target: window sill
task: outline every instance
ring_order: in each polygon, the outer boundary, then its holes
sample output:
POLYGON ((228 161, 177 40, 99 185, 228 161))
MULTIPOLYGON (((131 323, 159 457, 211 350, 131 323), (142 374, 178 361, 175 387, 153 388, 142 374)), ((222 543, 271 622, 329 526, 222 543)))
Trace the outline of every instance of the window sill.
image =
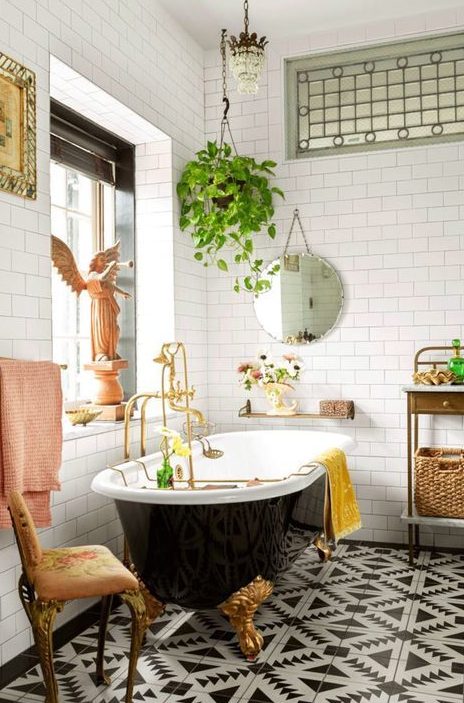
MULTIPOLYGON (((124 430, 124 421, 113 422, 109 421, 101 422, 93 422, 86 426, 72 426, 66 418, 63 422, 63 442, 74 440, 120 430, 124 430)), ((147 424, 150 426, 156 424, 162 425, 163 419, 161 415, 153 416, 147 418, 147 424)), ((131 427, 140 427, 140 417, 135 416, 131 421, 131 427)), ((169 419, 176 417, 176 412, 167 413, 166 418, 169 419)))

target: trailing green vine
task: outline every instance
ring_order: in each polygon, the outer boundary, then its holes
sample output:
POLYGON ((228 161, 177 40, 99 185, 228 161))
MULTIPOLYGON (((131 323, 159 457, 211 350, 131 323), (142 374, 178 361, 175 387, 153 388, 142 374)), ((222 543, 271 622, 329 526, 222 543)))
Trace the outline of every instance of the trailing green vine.
POLYGON ((221 257, 221 250, 230 249, 234 252, 234 263, 248 265, 249 273, 240 280, 236 278, 233 288, 237 292, 244 290, 258 295, 271 287, 271 279, 279 270, 278 264, 263 274, 263 259, 255 258, 255 236, 262 231, 273 240, 276 235, 276 227, 272 220, 274 214, 273 195, 285 196, 280 189, 270 185, 269 178, 275 175, 272 169, 277 165, 274 161, 266 160, 260 163, 248 156, 232 155, 232 147, 225 143, 220 146, 215 142, 207 142, 207 148, 198 152, 195 159, 186 164, 176 190, 181 201, 180 227, 182 231, 190 230, 195 250, 194 258, 205 266, 213 264, 226 273, 229 268, 225 259, 221 257))

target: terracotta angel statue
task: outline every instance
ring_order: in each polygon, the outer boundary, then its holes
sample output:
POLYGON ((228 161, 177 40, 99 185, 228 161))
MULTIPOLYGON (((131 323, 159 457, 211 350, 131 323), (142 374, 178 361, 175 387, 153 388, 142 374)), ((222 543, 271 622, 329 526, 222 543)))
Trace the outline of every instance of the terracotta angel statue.
POLYGON ((126 299, 132 297, 129 293, 116 286, 116 279, 121 266, 133 267, 133 261, 120 263, 120 242, 105 250, 96 252, 89 265, 89 272, 86 278, 82 276, 78 268, 73 254, 65 242, 52 235, 52 248, 51 255, 53 264, 65 282, 79 296, 82 290, 86 289, 91 299, 91 345, 92 361, 103 361, 120 359, 117 350, 120 330, 117 321, 120 309, 115 296, 119 295, 126 299))

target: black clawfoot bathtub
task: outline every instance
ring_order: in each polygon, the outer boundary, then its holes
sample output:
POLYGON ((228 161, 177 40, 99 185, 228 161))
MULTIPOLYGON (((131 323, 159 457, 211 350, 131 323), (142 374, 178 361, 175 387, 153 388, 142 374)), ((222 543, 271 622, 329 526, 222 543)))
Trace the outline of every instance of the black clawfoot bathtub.
MULTIPOLYGON (((158 490, 154 479, 162 458, 155 454, 99 472, 92 484, 93 490, 115 500, 134 565, 141 579, 152 595, 162 603, 174 603, 189 609, 207 609, 219 606, 259 578, 272 584, 322 531, 325 484, 325 469, 314 461, 321 452, 332 447, 346 449, 353 441, 345 435, 323 432, 284 430, 228 433, 209 437, 211 446, 224 452, 222 457, 216 460, 205 458, 195 443, 193 455, 196 489, 181 488, 185 483, 175 484, 175 490, 158 490), (200 490, 210 481, 223 481, 224 487, 209 489, 200 490), (257 479, 263 483, 247 487, 245 481, 257 479)), ((179 460, 179 464, 187 475, 186 460, 179 460)))

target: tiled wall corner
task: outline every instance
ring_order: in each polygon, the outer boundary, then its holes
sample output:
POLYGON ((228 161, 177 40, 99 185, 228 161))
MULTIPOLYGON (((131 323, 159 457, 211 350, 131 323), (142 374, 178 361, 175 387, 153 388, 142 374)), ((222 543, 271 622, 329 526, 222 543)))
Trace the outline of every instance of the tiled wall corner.
MULTIPOLYGON (((277 239, 272 243, 263 236, 258 250, 266 262, 282 254, 295 206, 299 207, 302 222, 313 251, 329 260, 339 273, 344 286, 345 304, 339 324, 322 342, 294 349, 303 357, 306 370, 295 392, 303 409, 316 411, 320 398, 352 398, 357 406, 355 421, 284 421, 281 426, 340 431, 351 435, 357 443, 349 459, 363 516, 363 528, 353 537, 379 541, 404 542, 406 533, 399 519, 406 497, 406 403, 399 386, 410 381, 414 351, 423 345, 449 343, 452 337, 464 335, 462 308, 464 297, 464 237, 461 223, 464 213, 463 142, 290 161, 286 160, 284 146, 283 58, 289 56, 431 33, 463 30, 463 15, 458 9, 315 34, 295 42, 269 43, 266 69, 257 96, 242 96, 235 93, 233 77, 229 76, 231 129, 239 152, 278 161, 276 184, 284 190, 287 198, 276 206, 277 239)), ((252 297, 232 292, 232 277, 210 269, 208 278, 209 402, 210 416, 221 431, 278 427, 276 420, 238 420, 238 411, 248 396, 239 386, 235 369, 239 362, 253 357, 259 348, 269 347, 276 356, 289 348, 274 342, 261 328, 254 314, 252 297)), ((211 51, 205 56, 205 110, 207 138, 217 138, 222 109, 219 53, 211 51)), ((462 445, 463 424, 461 418, 439 418, 428 432, 429 422, 424 420, 423 442, 462 445)), ((462 532, 423 529, 423 543, 462 547, 462 532)), ((260 391, 254 390, 251 397, 255 408, 264 407, 260 391)), ((304 242, 293 237, 294 250, 304 250, 304 242)))
MULTIPOLYGON (((154 145, 146 143, 137 176, 137 222, 147 254, 140 268, 139 283, 147 288, 143 293, 151 308, 144 313, 144 337, 139 351, 140 383, 153 390, 157 378, 150 378, 149 366, 155 351, 149 329, 160 331, 158 322, 172 302, 172 288, 178 290, 174 313, 175 324, 168 336, 185 338, 192 351, 191 380, 199 389, 200 402, 205 409, 207 392, 206 357, 202 352, 206 344, 206 281, 202 269, 191 272, 187 240, 179 232, 172 212, 173 182, 166 178, 173 154, 176 177, 186 160, 200 147, 204 136, 203 50, 173 20, 157 1, 125 0, 90 4, 84 0, 10 0, 1 3, 0 24, 1 50, 37 73, 37 132, 38 196, 35 202, 0 192, 0 355, 38 359, 52 358, 49 243, 50 225, 49 180, 49 94, 51 54, 169 136, 173 144, 158 154, 154 145), (170 248, 171 282, 147 275, 145 264, 153 260, 153 270, 162 265, 163 246, 170 248)), ((54 527, 41 533, 43 541, 51 546, 99 542, 116 549, 121 547, 120 527, 113 505, 90 492, 91 477, 107 463, 122 457, 121 431, 66 442, 62 492, 54 497, 54 527)), ((16 588, 20 562, 10 530, 0 532, 0 665, 31 644, 28 622, 20 608, 16 588)), ((70 617, 86 606, 85 601, 66 607, 65 617, 70 617)), ((105 105, 99 106, 104 120, 105 105)))

